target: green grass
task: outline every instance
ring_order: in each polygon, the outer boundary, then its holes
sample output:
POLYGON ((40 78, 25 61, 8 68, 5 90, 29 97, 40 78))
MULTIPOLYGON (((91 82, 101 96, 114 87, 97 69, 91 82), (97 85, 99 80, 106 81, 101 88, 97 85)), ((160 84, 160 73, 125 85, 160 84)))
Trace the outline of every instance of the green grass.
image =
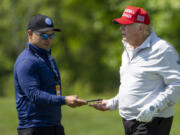
POLYGON ((73 135, 85 135, 83 134, 90 135, 110 135, 121 134, 123 135, 123 128, 121 123, 121 119, 119 116, 118 111, 110 112, 109 111, 105 112, 101 112, 89 107, 90 106, 86 106, 74 109, 70 109, 69 107, 65 107, 64 105, 63 110, 63 121, 62 121, 66 131, 67 135, 71 135, 73 132, 73 135))
MULTIPOLYGON (((90 135, 123 135, 124 133, 122 124, 121 119, 117 111, 110 112, 110 111, 105 112, 101 112, 89 107, 90 106, 85 106, 77 108, 71 108, 63 105, 62 109, 63 117, 62 122, 65 128, 66 135, 85 135, 83 134, 90 135)), ((15 107, 15 100, 12 98, 1 98, 0 101, 1 110, 0 111, 0 129, 1 135, 17 135, 16 126, 17 128, 17 113, 15 107)), ((179 108, 180 103, 179 102, 176 106, 175 111, 175 115, 173 124, 171 132, 171 135, 180 135, 180 130, 179 126, 180 122, 180 115, 179 117, 180 111, 180 106, 179 108)))

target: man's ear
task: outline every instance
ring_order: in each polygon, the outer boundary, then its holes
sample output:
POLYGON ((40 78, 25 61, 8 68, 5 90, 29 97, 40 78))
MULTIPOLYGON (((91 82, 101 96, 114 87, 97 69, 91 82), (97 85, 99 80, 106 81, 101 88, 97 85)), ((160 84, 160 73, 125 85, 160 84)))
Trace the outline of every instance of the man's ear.
POLYGON ((144 25, 142 24, 139 25, 139 30, 142 31, 144 31, 144 25))
POLYGON ((27 34, 29 38, 31 38, 33 33, 33 31, 31 30, 27 30, 27 34))

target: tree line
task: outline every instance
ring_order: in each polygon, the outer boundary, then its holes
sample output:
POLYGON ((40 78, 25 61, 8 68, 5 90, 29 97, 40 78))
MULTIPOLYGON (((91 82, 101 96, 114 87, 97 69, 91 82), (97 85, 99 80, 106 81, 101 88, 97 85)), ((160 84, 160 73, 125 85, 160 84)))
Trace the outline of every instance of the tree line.
POLYGON ((53 42, 52 51, 52 56, 55 58, 61 74, 63 92, 66 94, 78 93, 87 94, 92 92, 97 93, 117 91, 119 84, 119 68, 121 64, 121 55, 123 51, 121 40, 121 33, 119 29, 119 25, 112 24, 113 19, 121 16, 124 10, 127 5, 138 6, 147 10, 150 14, 151 22, 156 33, 161 37, 168 41, 180 52, 180 48, 178 48, 180 41, 179 35, 180 31, 180 15, 178 14, 180 11, 180 2, 176 0, 171 1, 167 0, 163 0, 159 1, 155 0, 141 0, 137 1, 131 0, 73 0, 33 0, 29 1, 25 0, 0 0, 0 77, 1 87, 0 96, 12 95, 14 90, 13 83, 13 66, 18 55, 26 46, 27 39, 26 30, 27 23, 32 15, 39 14, 44 14, 50 16, 54 21, 55 26, 60 27, 63 31, 56 34, 56 38, 53 42))

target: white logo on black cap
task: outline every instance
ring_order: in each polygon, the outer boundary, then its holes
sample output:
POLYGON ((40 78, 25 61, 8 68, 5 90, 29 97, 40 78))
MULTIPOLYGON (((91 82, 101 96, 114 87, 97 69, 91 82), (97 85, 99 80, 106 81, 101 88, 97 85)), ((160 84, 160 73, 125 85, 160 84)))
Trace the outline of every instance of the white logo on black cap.
POLYGON ((52 22, 50 18, 46 18, 45 21, 46 24, 51 25, 52 25, 52 22))

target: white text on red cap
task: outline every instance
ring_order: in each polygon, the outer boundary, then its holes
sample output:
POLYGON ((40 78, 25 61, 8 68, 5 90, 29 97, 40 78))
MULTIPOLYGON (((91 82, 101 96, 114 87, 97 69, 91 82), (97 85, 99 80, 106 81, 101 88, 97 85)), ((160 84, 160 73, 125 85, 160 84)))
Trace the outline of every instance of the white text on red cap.
POLYGON ((125 10, 122 16, 124 16, 128 18, 132 18, 132 15, 136 14, 135 13, 133 10, 129 9, 125 9, 125 10))
POLYGON ((130 14, 123 13, 122 17, 123 16, 124 16, 128 18, 132 18, 132 15, 130 14))
POLYGON ((125 11, 124 12, 132 14, 136 14, 135 13, 133 10, 129 9, 125 9, 125 11))

